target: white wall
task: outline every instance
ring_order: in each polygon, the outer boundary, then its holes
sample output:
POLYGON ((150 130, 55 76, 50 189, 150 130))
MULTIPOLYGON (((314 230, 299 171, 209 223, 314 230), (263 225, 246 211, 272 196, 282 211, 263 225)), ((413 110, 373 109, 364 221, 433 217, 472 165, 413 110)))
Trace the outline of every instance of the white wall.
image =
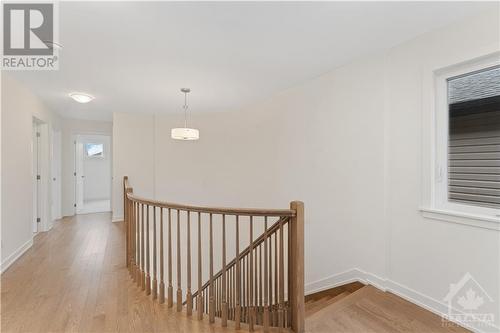
POLYGON ((88 158, 84 149, 83 157, 84 189, 84 201, 99 200, 109 200, 111 197, 111 162, 112 158, 111 143, 111 136, 95 135, 79 135, 79 141, 84 145, 88 143, 95 144, 103 144, 104 150, 104 156, 97 158, 88 158))
POLYGON ((126 174, 132 179, 134 179, 135 193, 147 197, 154 197, 154 131, 153 127, 154 123, 154 117, 128 114, 122 113, 113 113, 113 179, 112 199, 113 221, 123 220, 123 178, 126 174))
POLYGON ((70 216, 75 214, 75 210, 74 206, 75 202, 75 183, 74 179, 75 165, 75 157, 74 140, 76 139, 76 135, 103 135, 112 136, 113 128, 112 122, 93 121, 87 120, 67 119, 63 119, 62 128, 62 148, 63 152, 62 171, 62 208, 64 216, 70 216))
MULTIPOLYGON (((1 130, 2 140, 2 222, 2 252, 1 257, 3 270, 9 265, 33 243, 32 223, 33 209, 32 205, 26 203, 26 199, 32 198, 32 128, 33 116, 47 124, 49 134, 52 128, 60 128, 60 118, 45 107, 30 91, 8 74, 2 72, 2 95, 1 108, 2 126, 1 130)), ((47 191, 44 195, 46 207, 45 211, 50 213, 50 186, 46 186, 47 191)), ((48 181, 50 167, 50 163, 47 167, 46 181, 48 181)), ((45 158, 48 160, 49 150, 45 149, 46 154, 45 158)), ((50 138, 46 138, 49 143, 50 138)))
POLYGON ((428 179, 425 166, 431 152, 425 144, 432 135, 430 128, 431 106, 425 103, 421 96, 432 94, 433 87, 432 74, 433 70, 456 64, 500 50, 499 10, 451 26, 424 36, 390 51, 386 57, 387 67, 386 119, 385 127, 388 138, 386 149, 386 219, 390 226, 385 233, 385 240, 389 246, 387 277, 396 282, 440 302, 448 290, 449 284, 457 282, 466 272, 470 272, 496 302, 492 303, 487 302, 480 310, 485 313, 495 313, 497 329, 500 325, 500 231, 467 226, 424 218, 418 211, 428 183, 422 180, 428 179))
MULTIPOLYGON (((446 311, 442 301, 451 283, 457 282, 466 272, 470 272, 495 301, 481 309, 496 314, 496 325, 500 327, 500 232, 423 218, 419 210, 422 202, 424 150, 426 124, 422 120, 430 110, 422 101, 423 90, 433 89, 432 82, 425 79, 435 69, 499 50, 498 13, 490 12, 429 33, 385 52, 354 61, 323 76, 292 88, 244 110, 208 115, 193 114, 194 126, 201 130, 201 139, 197 142, 177 142, 170 139, 170 128, 181 123, 179 116, 139 116, 114 113, 115 151, 120 151, 120 159, 115 159, 114 212, 122 212, 121 176, 128 174, 135 190, 145 196, 184 203, 229 206, 287 207, 290 200, 304 200, 306 211, 306 289, 310 291, 328 287, 354 279, 367 281, 397 293, 438 313, 446 311), (145 146, 138 152, 137 137, 142 137, 145 146)), ((495 328, 482 327, 477 330, 491 331, 495 328)))

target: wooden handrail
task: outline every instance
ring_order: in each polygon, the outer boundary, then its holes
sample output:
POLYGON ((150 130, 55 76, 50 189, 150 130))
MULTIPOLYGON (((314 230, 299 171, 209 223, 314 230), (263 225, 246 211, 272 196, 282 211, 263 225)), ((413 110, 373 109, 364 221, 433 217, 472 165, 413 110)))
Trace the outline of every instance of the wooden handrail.
POLYGON ((149 199, 135 195, 127 177, 123 178, 124 215, 126 235, 126 263, 132 277, 140 289, 160 303, 167 301, 167 306, 172 307, 175 299, 177 312, 185 310, 190 317, 195 309, 197 320, 203 320, 205 313, 211 324, 215 323, 215 317, 221 318, 221 326, 227 326, 229 320, 234 321, 234 328, 239 329, 241 323, 246 323, 249 330, 253 331, 255 326, 261 325, 266 333, 270 327, 290 328, 297 333, 304 333, 304 217, 303 202, 292 201, 289 209, 266 209, 193 206, 149 199), (228 232, 227 226, 234 222, 236 257, 228 262, 226 256, 228 232), (192 293, 191 276, 193 263, 197 269, 197 291, 192 293), (191 242, 193 230, 196 234, 197 256, 192 262, 191 242), (254 225, 264 225, 264 232, 255 238, 254 225), (248 239, 249 245, 240 252, 239 246, 240 240, 248 239), (240 226, 241 216, 248 216, 249 223, 240 226), (222 263, 221 269, 214 275, 214 266, 216 262, 222 263), (174 297, 173 272, 176 276, 176 291, 174 297), (172 259, 173 241, 175 245, 175 264, 172 259), (202 285, 202 273, 210 272, 202 285), (268 228, 269 217, 277 221, 268 228), (208 244, 201 242, 202 235, 206 235, 208 244), (202 223, 202 217, 209 218, 209 224, 202 223), (208 259, 202 259, 204 250, 208 252, 208 259), (217 237, 218 231, 213 228, 221 228, 221 238, 217 237), (197 222, 197 228, 191 228, 191 222, 197 222), (167 262, 166 275, 164 271, 165 258, 167 262), (176 229, 172 234, 172 223, 176 229), (183 299, 183 286, 186 293, 183 299), (235 216, 234 220, 226 217, 235 216), (165 242, 164 233, 168 236, 165 242))
POLYGON ((127 198, 133 201, 141 204, 184 211, 206 213, 231 215, 246 216, 257 216, 280 217, 284 216, 291 217, 295 216, 295 211, 290 209, 276 209, 254 208, 240 208, 218 207, 197 206, 180 204, 163 201, 152 200, 137 196, 132 193, 127 193, 127 198))

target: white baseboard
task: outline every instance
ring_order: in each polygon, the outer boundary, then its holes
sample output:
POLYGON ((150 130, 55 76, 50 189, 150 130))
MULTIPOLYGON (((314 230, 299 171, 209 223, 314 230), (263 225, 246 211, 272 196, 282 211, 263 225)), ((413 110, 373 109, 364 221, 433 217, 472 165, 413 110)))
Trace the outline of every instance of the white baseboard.
MULTIPOLYGON (((305 293, 306 295, 333 288, 353 282, 360 282, 371 285, 381 290, 390 292, 441 317, 445 317, 448 312, 448 306, 443 302, 437 300, 396 282, 356 268, 353 269, 337 274, 331 276, 305 285, 305 293)), ((486 324, 482 325, 472 326, 466 323, 456 322, 457 324, 474 332, 483 333, 500 332, 500 328, 495 325, 486 324)))
POLYGON ((357 270, 352 269, 347 271, 333 275, 328 277, 305 285, 305 295, 313 294, 321 291, 333 288, 344 285, 350 283, 360 281, 361 283, 357 270))
POLYGON ((33 243, 33 238, 29 240, 21 246, 3 261, 1 264, 0 272, 2 273, 4 272, 19 258, 29 249, 32 247, 33 243))
POLYGON ((124 221, 124 216, 112 216, 112 222, 120 222, 124 221))

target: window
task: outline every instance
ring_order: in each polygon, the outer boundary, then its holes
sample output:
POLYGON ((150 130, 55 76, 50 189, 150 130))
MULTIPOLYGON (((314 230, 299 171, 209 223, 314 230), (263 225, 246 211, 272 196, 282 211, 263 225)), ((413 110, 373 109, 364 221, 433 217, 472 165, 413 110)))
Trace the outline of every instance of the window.
POLYGON ((498 55, 487 60, 483 59, 438 71, 435 76, 436 88, 435 128, 434 153, 430 204, 429 209, 423 209, 424 212, 440 213, 492 222, 500 222, 500 66, 498 55))
POLYGON ((104 157, 104 145, 102 144, 85 143, 85 148, 86 156, 90 158, 100 158, 104 157))
POLYGON ((447 79, 448 101, 448 126, 449 130, 448 153, 448 201, 470 205, 500 208, 500 66, 490 68, 447 79))

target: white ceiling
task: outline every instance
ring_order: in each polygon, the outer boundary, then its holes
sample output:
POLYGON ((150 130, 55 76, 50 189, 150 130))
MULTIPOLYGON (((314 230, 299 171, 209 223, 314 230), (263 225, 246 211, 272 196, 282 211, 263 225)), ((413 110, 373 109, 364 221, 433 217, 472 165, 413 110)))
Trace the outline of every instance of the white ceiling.
POLYGON ((60 55, 60 69, 56 71, 43 71, 17 72, 13 74, 28 85, 53 109, 65 117, 102 120, 110 120, 114 111, 158 113, 181 112, 183 97, 178 88, 186 86, 191 88, 190 109, 194 112, 207 112, 236 110, 306 80, 317 76, 362 55, 383 50, 423 33, 482 10, 498 10, 497 3, 459 2, 222 2, 215 3, 169 2, 61 2, 60 7, 60 41, 64 47, 60 55), (94 95, 97 99, 87 104, 76 104, 66 95, 72 91, 83 91, 94 95))

